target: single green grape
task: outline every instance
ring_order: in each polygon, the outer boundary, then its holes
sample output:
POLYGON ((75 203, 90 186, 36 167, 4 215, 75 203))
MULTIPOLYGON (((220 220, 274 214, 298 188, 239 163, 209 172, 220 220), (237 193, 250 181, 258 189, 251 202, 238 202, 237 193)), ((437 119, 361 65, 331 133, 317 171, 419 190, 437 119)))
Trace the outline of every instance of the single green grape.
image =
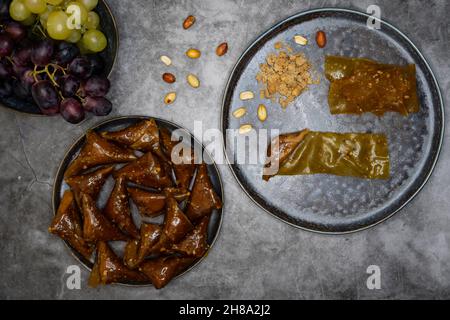
POLYGON ((67 24, 68 16, 62 11, 54 11, 49 14, 47 22, 47 31, 49 35, 52 39, 59 40, 64 40, 70 36, 72 31, 68 28, 67 24))
POLYGON ((79 42, 82 36, 81 32, 82 31, 74 29, 76 30, 72 30, 70 35, 69 37, 64 40, 71 43, 75 43, 79 42))
POLYGON ((93 10, 97 5, 98 4, 98 0, 78 0, 76 1, 84 5, 85 8, 89 11, 93 10))
POLYGON ((23 1, 24 0, 13 0, 10 5, 10 15, 14 20, 19 21, 23 21, 27 19, 31 16, 31 13, 23 1))
POLYGON ((101 31, 97 30, 89 30, 84 33, 82 40, 84 46, 89 50, 93 52, 100 52, 104 50, 106 48, 107 44, 107 40, 105 36, 101 31))
POLYGON ((54 6, 59 5, 64 1, 62 0, 46 0, 47 3, 54 6))
POLYGON ((88 29, 97 29, 100 23, 100 18, 96 12, 92 11, 91 10, 88 14, 88 18, 86 23, 85 26, 88 29))
POLYGON ((24 0, 24 3, 28 10, 33 13, 38 14, 45 12, 47 8, 46 1, 47 0, 24 0))
POLYGON ((66 6, 66 12, 68 16, 74 15, 76 11, 73 9, 76 7, 80 8, 79 9, 80 15, 80 19, 81 25, 83 25, 87 22, 88 16, 88 12, 84 5, 80 3, 74 1, 70 1, 66 6))

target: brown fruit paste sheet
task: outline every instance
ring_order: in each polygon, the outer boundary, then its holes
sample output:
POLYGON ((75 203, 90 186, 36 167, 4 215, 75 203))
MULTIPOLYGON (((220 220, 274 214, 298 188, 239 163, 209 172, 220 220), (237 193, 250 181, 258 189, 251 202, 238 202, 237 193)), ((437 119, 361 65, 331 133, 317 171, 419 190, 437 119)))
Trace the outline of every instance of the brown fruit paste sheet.
POLYGON ((325 60, 325 74, 327 78, 331 82, 328 97, 329 108, 332 114, 360 114, 369 112, 374 114, 380 116, 387 112, 397 112, 405 116, 419 111, 419 101, 417 95, 416 70, 415 65, 399 66, 395 65, 381 64, 371 60, 358 58, 351 58, 332 56, 327 56, 325 60))
POLYGON ((273 140, 268 150, 268 160, 264 169, 263 179, 267 180, 276 175, 297 175, 320 174, 330 174, 340 176, 349 176, 370 179, 389 179, 389 155, 387 137, 382 134, 360 133, 340 133, 316 132, 306 129, 299 132, 280 135, 273 140), (277 161, 279 164, 278 172, 274 172, 268 169, 277 161), (275 147, 278 143, 279 148, 275 147))

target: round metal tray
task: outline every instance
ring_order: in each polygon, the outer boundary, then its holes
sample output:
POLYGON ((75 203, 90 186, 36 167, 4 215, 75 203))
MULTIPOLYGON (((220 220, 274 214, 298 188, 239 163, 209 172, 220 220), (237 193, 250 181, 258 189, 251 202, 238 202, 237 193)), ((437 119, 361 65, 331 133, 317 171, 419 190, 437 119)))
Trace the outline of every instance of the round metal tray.
MULTIPOLYGON (((159 126, 166 128, 171 132, 177 129, 177 133, 185 141, 191 141, 191 146, 197 150, 202 150, 203 159, 208 165, 208 172, 215 191, 221 197, 223 205, 221 210, 213 210, 208 229, 208 240, 209 248, 202 258, 197 259, 192 265, 181 274, 176 277, 178 277, 190 271, 204 259, 213 246, 219 234, 222 222, 222 217, 224 208, 224 191, 219 170, 211 157, 204 147, 188 130, 172 122, 158 118, 143 116, 123 116, 110 119, 102 122, 90 129, 97 132, 108 131, 116 131, 146 119, 153 118, 159 126)), ((52 199, 54 215, 55 216, 64 192, 70 187, 64 182, 64 174, 67 168, 72 161, 78 154, 85 142, 85 135, 83 135, 70 147, 58 169, 55 179, 52 199)), ((114 185, 114 179, 110 176, 101 191, 98 202, 100 208, 105 204, 114 185)), ((66 242, 65 242, 73 254, 88 270, 91 270, 95 261, 86 259, 75 250, 66 242)), ((116 253, 122 253, 125 242, 114 241, 110 243, 116 253)), ((140 221, 141 217, 134 206, 132 206, 132 214, 135 221, 140 221)), ((133 283, 120 283, 127 285, 137 285, 133 283)), ((150 285, 148 284, 137 284, 140 285, 150 285)))
MULTIPOLYGON (((404 207, 422 188, 429 178, 438 158, 444 133, 444 111, 442 98, 437 81, 426 60, 413 43, 399 30, 385 21, 380 21, 382 29, 372 30, 367 27, 368 14, 350 10, 327 8, 304 12, 293 16, 279 23, 257 38, 241 56, 233 70, 224 93, 221 124, 226 148, 232 143, 226 133, 226 129, 236 129, 244 123, 252 123, 256 129, 278 129, 281 133, 294 132, 306 128, 318 131, 345 132, 377 132, 388 135, 391 164, 391 178, 387 180, 368 180, 327 175, 276 177, 267 182, 262 180, 262 165, 235 164, 236 156, 231 149, 226 151, 233 174, 246 193, 263 209, 278 218, 296 227, 323 233, 346 233, 361 230, 382 222, 404 207), (415 63, 417 68, 418 93, 421 105, 419 113, 404 117, 398 114, 391 113, 379 118, 371 114, 334 116, 330 114, 327 99, 329 83, 324 76, 324 59, 326 55, 337 55, 353 57, 364 57, 385 63, 396 64, 415 63), (321 84, 312 86, 283 111, 280 106, 267 100, 259 98, 259 88, 255 76, 268 53, 275 52, 274 45, 280 40, 306 55, 321 78, 321 84), (320 49, 314 41, 317 30, 324 30, 328 40, 326 48, 320 49), (256 110, 261 102, 268 107, 268 119, 263 124, 258 120, 256 110), (231 112, 242 105, 247 106, 248 114, 245 118, 235 119, 231 112), (247 103, 240 101, 239 93, 247 90, 255 92, 256 98, 247 103), (308 46, 298 46, 292 40, 297 33, 309 39, 308 46)), ((259 150, 263 158, 267 150, 259 150)))

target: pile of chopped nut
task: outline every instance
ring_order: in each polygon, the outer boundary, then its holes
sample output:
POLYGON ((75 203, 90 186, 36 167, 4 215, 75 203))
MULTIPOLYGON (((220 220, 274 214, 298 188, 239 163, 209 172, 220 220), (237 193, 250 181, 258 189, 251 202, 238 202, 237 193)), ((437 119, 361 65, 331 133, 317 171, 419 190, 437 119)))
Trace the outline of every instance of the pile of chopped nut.
POLYGON ((265 87, 261 94, 266 98, 274 101, 278 96, 278 102, 284 109, 292 102, 314 82, 311 75, 311 65, 302 53, 290 54, 281 50, 278 54, 273 53, 268 55, 266 59, 266 63, 260 64, 260 70, 255 79, 265 87))

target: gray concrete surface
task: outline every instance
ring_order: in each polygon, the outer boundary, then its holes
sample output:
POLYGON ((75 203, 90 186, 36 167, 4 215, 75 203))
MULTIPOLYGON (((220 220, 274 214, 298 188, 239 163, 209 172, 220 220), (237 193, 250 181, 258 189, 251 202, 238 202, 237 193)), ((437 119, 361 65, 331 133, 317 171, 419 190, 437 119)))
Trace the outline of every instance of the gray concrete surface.
MULTIPOLYGON (((222 231, 215 247, 205 261, 193 271, 160 290, 116 286, 94 289, 87 288, 88 272, 82 268, 82 290, 68 290, 65 285, 67 266, 77 263, 62 242, 46 233, 52 216, 51 195, 53 179, 65 151, 78 135, 101 119, 91 118, 79 126, 68 125, 62 119, 25 116, 1 109, 0 114, 1 137, 0 142, 0 298, 65 299, 216 299, 237 298, 259 299, 354 298, 450 298, 450 169, 447 164, 450 159, 450 140, 447 132, 440 160, 430 182, 411 204, 390 220, 370 230, 345 236, 325 236, 298 230, 275 219, 258 208, 243 193, 226 166, 221 166, 227 200, 222 231), (382 290, 368 290, 366 286, 366 268, 370 265, 380 265, 382 290)), ((192 1, 109 0, 120 28, 121 43, 117 65, 112 76, 111 96, 115 107, 113 115, 141 114, 157 116, 171 120, 193 129, 195 119, 201 119, 213 127, 219 127, 221 95, 229 73, 240 54, 253 39, 279 20, 306 9, 328 6, 345 7, 365 11, 368 5, 375 3, 381 7, 383 16, 410 36, 428 59, 438 78, 447 107, 450 103, 450 26, 447 15, 450 10, 450 1, 371 1, 262 1, 226 0, 192 1), (178 82, 174 86, 178 94, 178 101, 169 108, 160 103, 168 87, 159 79, 165 68, 157 59, 162 53, 175 59, 174 71, 190 70, 204 79, 201 89, 195 92, 178 82), (200 61, 186 61, 182 55, 188 46, 210 49, 200 61), (217 60, 212 51, 220 41, 228 41, 231 49, 226 57, 217 60), (182 30, 181 21, 189 14, 197 15, 198 23, 189 33, 182 30)))

